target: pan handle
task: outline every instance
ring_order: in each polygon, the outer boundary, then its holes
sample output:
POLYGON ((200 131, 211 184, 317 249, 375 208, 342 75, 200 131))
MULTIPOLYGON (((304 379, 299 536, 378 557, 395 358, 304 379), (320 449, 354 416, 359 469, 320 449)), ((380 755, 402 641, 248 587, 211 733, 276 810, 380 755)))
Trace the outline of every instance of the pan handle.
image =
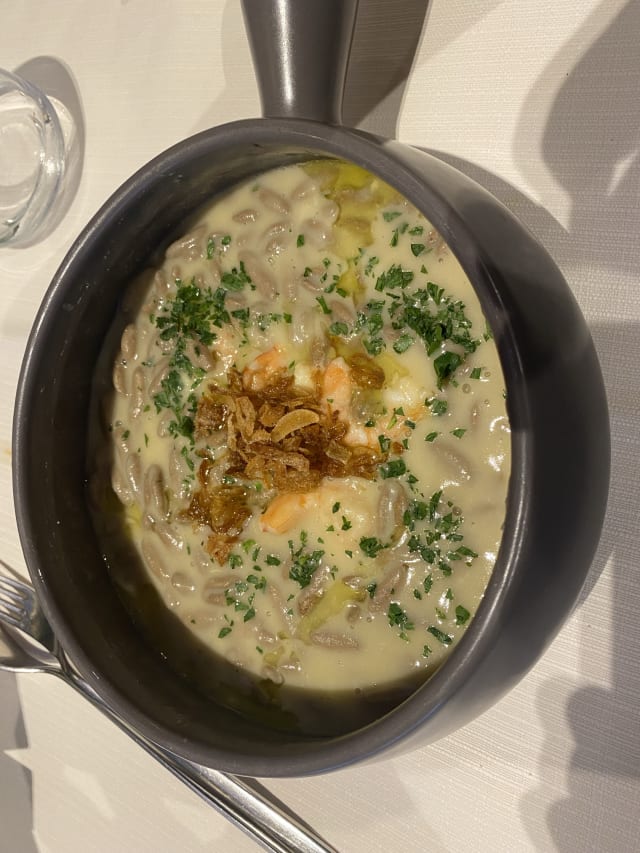
POLYGON ((263 115, 270 118, 304 118, 335 125, 341 124, 344 86, 356 15, 358 0, 242 0, 242 7, 261 99, 263 115))

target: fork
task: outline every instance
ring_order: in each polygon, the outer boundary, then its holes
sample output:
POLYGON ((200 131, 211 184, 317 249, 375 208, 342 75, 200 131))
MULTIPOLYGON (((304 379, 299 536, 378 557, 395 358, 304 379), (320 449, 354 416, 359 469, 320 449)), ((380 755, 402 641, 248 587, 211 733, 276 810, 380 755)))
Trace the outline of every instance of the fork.
MULTIPOLYGON (((15 672, 46 672, 57 676, 74 688, 176 777, 264 848, 275 853, 339 853, 264 788, 265 794, 261 793, 259 783, 255 782, 255 787, 239 778, 195 763, 172 753, 145 738, 119 716, 73 668, 47 620, 32 587, 20 580, 0 573, 0 670, 15 672)), ((0 565, 13 574, 13 570, 0 558, 0 565)))

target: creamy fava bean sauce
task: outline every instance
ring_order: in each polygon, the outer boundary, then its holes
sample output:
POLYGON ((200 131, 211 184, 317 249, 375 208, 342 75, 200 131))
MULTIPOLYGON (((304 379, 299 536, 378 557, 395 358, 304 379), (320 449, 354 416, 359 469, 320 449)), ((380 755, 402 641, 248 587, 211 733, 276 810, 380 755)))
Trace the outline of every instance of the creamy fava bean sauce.
MULTIPOLYGON (((198 676, 228 690, 228 704, 244 707, 238 697, 246 687, 256 702, 279 708, 291 724, 314 730, 335 730, 326 713, 327 700, 338 696, 356 710, 339 714, 345 726, 358 724, 381 696, 401 696, 436 670, 455 646, 473 618, 492 571, 500 543, 509 474, 510 435, 502 372, 493 339, 474 291, 456 258, 424 216, 390 187, 353 164, 324 160, 280 168, 255 177, 214 201, 170 249, 157 269, 134 283, 123 306, 125 322, 103 414, 91 494, 109 565, 117 563, 113 542, 124 543, 139 561, 141 578, 198 648, 198 676)), ((113 569, 120 586, 141 589, 121 570, 113 569)), ((186 672, 188 652, 174 655, 186 672)))

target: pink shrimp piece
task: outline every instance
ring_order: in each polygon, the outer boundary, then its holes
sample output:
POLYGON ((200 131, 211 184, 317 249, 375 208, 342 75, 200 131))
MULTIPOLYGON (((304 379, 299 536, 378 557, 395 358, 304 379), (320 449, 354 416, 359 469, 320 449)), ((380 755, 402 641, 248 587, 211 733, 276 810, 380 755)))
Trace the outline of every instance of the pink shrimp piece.
MULTIPOLYGON (((354 418, 353 407, 353 386, 351 369, 342 356, 331 360, 324 373, 322 383, 322 396, 329 411, 337 413, 340 420, 348 425, 349 429, 343 440, 345 444, 352 446, 366 446, 377 449, 379 445, 378 436, 382 434, 394 440, 400 440, 410 434, 410 430, 405 424, 405 418, 418 422, 425 415, 424 406, 411 399, 414 395, 409 388, 393 389, 386 389, 382 392, 387 408, 391 411, 397 407, 403 408, 405 417, 395 417, 391 415, 379 418, 375 426, 368 427, 354 418)), ((424 399, 424 395, 416 394, 416 400, 424 399)))
POLYGON ((325 370, 322 381, 322 396, 327 405, 328 411, 337 413, 340 420, 348 425, 349 429, 343 440, 346 445, 377 447, 379 430, 370 427, 366 427, 354 420, 352 411, 353 393, 353 386, 350 367, 341 356, 332 360, 325 370))
POLYGON ((314 491, 307 493, 287 493, 276 496, 271 502, 260 518, 260 525, 263 532, 276 533, 283 533, 293 528, 316 503, 316 495, 314 491))
POLYGON ((275 374, 286 366, 282 349, 278 347, 274 347, 258 355, 244 370, 242 375, 245 388, 254 391, 258 391, 264 388, 275 374))

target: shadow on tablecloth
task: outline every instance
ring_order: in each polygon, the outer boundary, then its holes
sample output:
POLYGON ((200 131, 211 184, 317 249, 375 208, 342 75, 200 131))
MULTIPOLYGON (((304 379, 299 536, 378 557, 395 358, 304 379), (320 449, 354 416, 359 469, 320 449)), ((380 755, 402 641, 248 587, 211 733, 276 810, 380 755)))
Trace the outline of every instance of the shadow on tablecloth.
MULTIPOLYGON (((603 639, 590 628, 588 602, 580 623, 580 680, 587 683, 598 659, 608 651, 609 687, 580 686, 570 695, 565 709, 575 748, 567 772, 566 796, 547 808, 547 826, 560 853, 627 849, 631 839, 638 844, 640 784, 640 641, 638 567, 640 563, 640 431, 637 364, 640 359, 640 294, 638 290, 640 211, 640 67, 637 50, 640 16, 640 0, 605 1, 595 10, 544 71, 524 106, 515 148, 527 138, 535 121, 544 127, 541 153, 553 179, 566 191, 572 203, 568 231, 558 256, 583 276, 587 293, 592 269, 611 276, 591 329, 601 361, 609 398, 612 435, 612 479, 608 509, 600 548, 594 566, 593 579, 611 554, 603 590, 609 599, 610 641, 603 648, 603 639), (539 108, 547 109, 546 121, 540 121, 539 108)), ((541 689, 537 708, 548 736, 540 760, 541 767, 554 760, 552 713, 548 703, 555 690, 551 681, 541 689)), ((527 800, 521 805, 527 825, 527 800)))
POLYGON ((9 673, 1 672, 0 677, 0 814, 1 835, 0 845, 10 842, 10 848, 13 853, 37 853, 37 847, 33 836, 31 772, 24 767, 14 758, 6 754, 7 751, 25 749, 28 745, 19 700, 16 677, 9 673))
POLYGON ((514 143, 514 158, 541 199, 563 187, 571 206, 566 230, 547 211, 495 176, 469 163, 437 152, 438 156, 470 175, 502 200, 537 235, 563 269, 580 302, 591 305, 591 330, 602 366, 609 402, 612 436, 612 474, 609 504, 600 545, 578 605, 579 672, 564 679, 549 679, 540 689, 536 704, 545 737, 539 760, 539 786, 526 794, 520 804, 521 818, 537 850, 556 850, 563 853, 628 849, 629 840, 638 838, 640 787, 640 636, 638 568, 640 564, 640 416, 638 370, 640 359, 640 240, 640 65, 637 60, 637 36, 640 31, 640 0, 617 3, 618 11, 606 0, 553 59, 525 101, 514 143), (564 712, 574 746, 571 761, 565 769, 565 796, 553 800, 543 781, 566 753, 566 729, 557 725, 564 712), (609 636, 597 636, 588 616, 603 598, 609 611, 609 636), (581 686, 595 678, 594 671, 610 671, 610 687, 581 686), (547 176, 530 154, 539 138, 547 176), (589 597, 603 574, 598 597, 589 597), (602 280, 610 276, 603 293, 602 280))

